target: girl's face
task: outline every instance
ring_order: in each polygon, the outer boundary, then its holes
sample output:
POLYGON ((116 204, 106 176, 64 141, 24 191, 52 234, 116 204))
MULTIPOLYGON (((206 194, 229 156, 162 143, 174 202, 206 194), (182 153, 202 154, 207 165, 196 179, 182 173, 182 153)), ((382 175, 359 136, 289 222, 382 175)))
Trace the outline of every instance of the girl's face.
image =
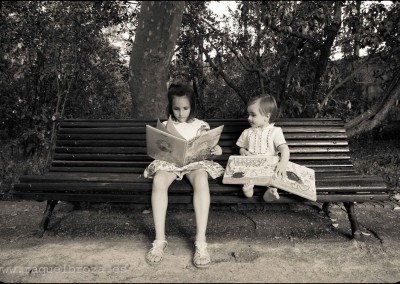
POLYGON ((248 114, 248 120, 252 128, 253 127, 264 127, 269 125, 270 114, 264 115, 260 113, 260 109, 259 102, 257 102, 253 104, 249 106, 248 106, 247 110, 248 114))
POLYGON ((189 99, 185 96, 180 97, 176 96, 173 97, 172 106, 173 113, 174 115, 176 120, 180 122, 185 122, 187 121, 191 111, 191 108, 189 99))

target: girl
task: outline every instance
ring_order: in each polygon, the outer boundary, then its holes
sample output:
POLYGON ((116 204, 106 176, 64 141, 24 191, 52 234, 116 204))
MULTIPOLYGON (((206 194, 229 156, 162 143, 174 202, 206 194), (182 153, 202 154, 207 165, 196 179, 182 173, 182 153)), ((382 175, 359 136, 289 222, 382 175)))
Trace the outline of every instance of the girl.
MULTIPOLYGON (((240 155, 267 155, 278 156, 279 151, 281 155, 275 170, 275 175, 286 178, 286 168, 289 160, 290 152, 281 128, 273 126, 277 115, 278 108, 274 97, 270 96, 259 96, 253 98, 249 101, 247 106, 248 118, 251 128, 246 129, 243 131, 236 144, 240 147, 240 155)), ((280 198, 277 189, 273 187, 268 187, 263 197, 266 202, 275 200, 280 198)), ((248 199, 253 196, 254 189, 253 191, 254 184, 251 181, 243 186, 243 192, 248 199)))
MULTIPOLYGON (((165 226, 166 214, 168 203, 168 188, 174 180, 181 180, 185 175, 193 187, 193 204, 195 213, 196 227, 196 233, 194 247, 193 264, 200 269, 209 266, 211 262, 210 256, 207 250, 206 233, 210 203, 210 196, 208 180, 208 174, 214 179, 224 174, 224 168, 216 162, 207 160, 194 162, 182 167, 179 167, 172 163, 159 160, 155 160, 144 170, 144 177, 149 178, 153 178, 151 202, 156 236, 151 248, 146 255, 146 259, 149 264, 158 264, 163 260, 164 252, 167 246, 167 242, 165 234, 165 226)), ((194 91, 190 87, 178 84, 174 84, 169 87, 168 94, 168 98, 167 115, 171 117, 174 122, 174 126, 185 139, 189 140, 195 137, 204 130, 211 129, 207 122, 194 118, 196 108, 194 91)), ((212 155, 222 155, 222 149, 218 144, 211 152, 212 155)))

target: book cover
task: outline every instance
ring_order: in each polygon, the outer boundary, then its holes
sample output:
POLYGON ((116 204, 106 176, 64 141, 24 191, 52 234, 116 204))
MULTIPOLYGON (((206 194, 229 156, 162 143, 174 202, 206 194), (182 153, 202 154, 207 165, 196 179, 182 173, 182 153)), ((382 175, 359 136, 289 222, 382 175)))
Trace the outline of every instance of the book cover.
POLYGON ((200 161, 211 157, 211 149, 217 145, 221 135, 224 126, 223 125, 205 132, 188 141, 181 136, 175 128, 172 123, 168 123, 165 127, 158 119, 156 128, 146 124, 146 137, 147 155, 155 159, 161 160, 173 163, 180 167, 196 161, 200 161))
POLYGON ((264 186, 272 186, 313 201, 316 201, 315 172, 314 170, 298 164, 293 163, 289 161, 287 168, 287 178, 279 178, 274 173, 276 166, 279 161, 279 157, 258 155, 250 156, 245 156, 231 155, 228 160, 223 179, 223 184, 245 184, 251 180, 255 185, 264 186))

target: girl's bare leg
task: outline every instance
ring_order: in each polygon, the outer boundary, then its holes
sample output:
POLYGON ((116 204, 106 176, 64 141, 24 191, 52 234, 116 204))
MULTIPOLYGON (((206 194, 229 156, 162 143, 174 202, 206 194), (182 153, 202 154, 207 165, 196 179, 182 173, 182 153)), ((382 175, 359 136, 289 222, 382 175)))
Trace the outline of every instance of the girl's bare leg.
POLYGON ((204 268, 208 267, 211 263, 211 259, 207 249, 206 236, 206 232, 209 212, 210 204, 210 196, 208 180, 208 173, 203 170, 196 170, 191 172, 186 175, 193 187, 193 204, 195 213, 196 223, 196 235, 194 244, 194 248, 193 263, 197 268, 204 268))
POLYGON ((204 170, 200 169, 191 172, 186 175, 193 187, 193 204, 195 213, 196 225, 196 234, 195 241, 200 242, 206 242, 206 231, 207 227, 210 204, 210 195, 208 179, 208 173, 204 170))
POLYGON ((153 218, 154 223, 155 227, 155 240, 165 240, 165 227, 166 215, 168 204, 168 189, 172 182, 176 179, 176 175, 173 173, 165 171, 157 171, 154 177, 152 187, 152 194, 151 198, 153 218))
POLYGON ((170 185, 176 177, 176 175, 172 173, 164 171, 158 171, 154 177, 152 189, 152 194, 151 198, 153 215, 153 219, 155 227, 156 236, 151 248, 146 255, 146 261, 151 265, 157 265, 162 262, 167 244, 165 233, 165 226, 166 214, 168 203, 168 189, 170 185))

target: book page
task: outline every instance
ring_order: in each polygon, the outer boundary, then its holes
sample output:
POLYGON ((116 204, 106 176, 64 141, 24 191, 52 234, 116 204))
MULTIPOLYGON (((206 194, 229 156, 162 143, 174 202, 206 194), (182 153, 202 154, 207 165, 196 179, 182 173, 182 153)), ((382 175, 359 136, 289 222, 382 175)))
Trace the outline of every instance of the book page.
POLYGON ((147 155, 155 159, 161 160, 169 162, 174 163, 179 166, 183 166, 185 159, 185 153, 188 143, 185 139, 177 137, 167 132, 160 130, 149 125, 146 125, 146 137, 147 155))
POLYGON ((178 137, 182 139, 184 139, 184 138, 177 130, 174 125, 174 123, 171 117, 172 116, 170 116, 167 122, 166 127, 166 128, 168 132, 176 137, 178 137))
POLYGON ((218 127, 208 131, 204 132, 199 136, 189 141, 186 153, 185 160, 185 164, 188 164, 192 162, 199 161, 207 159, 211 157, 211 150, 217 145, 223 130, 224 124, 218 127))
POLYGON ((169 132, 164 124, 162 123, 161 122, 159 119, 157 119, 157 123, 156 128, 164 132, 169 132))
POLYGON ((251 181, 256 185, 263 186, 273 186, 286 191, 316 202, 315 174, 314 170, 288 161, 287 172, 287 178, 283 179, 278 177, 274 174, 276 166, 279 161, 279 157, 258 155, 250 156, 236 156, 234 155, 229 157, 223 179, 223 184, 244 184, 251 181))

